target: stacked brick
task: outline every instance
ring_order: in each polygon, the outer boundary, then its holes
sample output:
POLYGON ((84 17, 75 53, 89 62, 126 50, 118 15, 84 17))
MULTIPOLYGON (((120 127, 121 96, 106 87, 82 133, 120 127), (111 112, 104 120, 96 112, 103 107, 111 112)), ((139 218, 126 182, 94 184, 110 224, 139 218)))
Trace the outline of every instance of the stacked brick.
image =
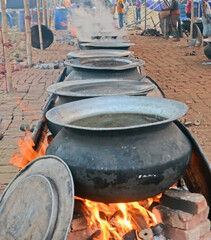
POLYGON ((158 222, 162 222, 165 227, 164 234, 166 238, 176 240, 211 240, 210 222, 208 218, 209 210, 206 200, 201 194, 193 193, 181 190, 172 189, 166 191, 163 195, 161 199, 161 204, 153 208, 153 212, 158 220, 158 222))

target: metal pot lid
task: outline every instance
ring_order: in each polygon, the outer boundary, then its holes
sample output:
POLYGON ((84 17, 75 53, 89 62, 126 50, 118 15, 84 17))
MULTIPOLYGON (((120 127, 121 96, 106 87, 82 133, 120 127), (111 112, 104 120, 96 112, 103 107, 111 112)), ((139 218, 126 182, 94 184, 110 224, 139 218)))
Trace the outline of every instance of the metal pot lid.
POLYGON ((97 50, 84 50, 71 52, 67 54, 67 57, 70 58, 91 58, 102 57, 100 58, 109 57, 123 57, 132 56, 133 54, 133 52, 132 51, 122 50, 114 50, 104 49, 101 49, 97 50))
POLYGON ((73 214, 74 204, 74 186, 71 173, 67 165, 60 159, 54 156, 43 156, 45 157, 38 158, 28 164, 25 168, 18 172, 14 178, 4 191, 0 199, 0 219, 1 239, 14 239, 18 240, 27 239, 50 239, 55 240, 62 239, 66 240, 73 214))
MULTIPOLYGON (((184 115, 187 112, 188 106, 180 102, 172 100, 166 99, 149 97, 119 96, 110 96, 108 97, 100 97, 87 99, 64 104, 56 107, 48 111, 46 115, 47 119, 53 123, 57 125, 69 128, 97 131, 124 130, 146 127, 168 123, 169 123, 184 115), (125 126, 98 127, 94 126, 82 126, 72 122, 80 121, 89 118, 97 116, 110 115, 116 115, 114 114, 130 115, 129 121, 136 115, 140 115, 140 119, 142 120, 142 116, 146 116, 159 118, 159 120, 153 122, 143 123, 137 123, 125 126)), ((101 120, 96 120, 92 122, 96 122, 105 121, 101 117, 101 120)))
POLYGON ((59 83, 54 84, 48 87, 47 91, 51 93, 54 93, 60 96, 64 96, 69 97, 67 96, 76 97, 91 97, 119 95, 143 95, 150 91, 154 89, 154 84, 145 82, 130 80, 105 79, 101 79, 99 80, 80 80, 70 81, 59 83))
POLYGON ((103 48, 101 47, 106 48, 117 48, 128 47, 128 48, 135 45, 136 44, 128 42, 124 42, 110 41, 112 42, 106 41, 100 41, 96 42, 91 42, 85 43, 81 43, 81 46, 86 47, 90 47, 103 48))
POLYGON ((65 61, 65 64, 74 68, 86 69, 93 70, 124 70, 128 69, 137 68, 138 66, 142 66, 146 63, 143 60, 130 58, 82 58, 84 59, 77 58, 79 59, 68 60, 70 61, 65 61))

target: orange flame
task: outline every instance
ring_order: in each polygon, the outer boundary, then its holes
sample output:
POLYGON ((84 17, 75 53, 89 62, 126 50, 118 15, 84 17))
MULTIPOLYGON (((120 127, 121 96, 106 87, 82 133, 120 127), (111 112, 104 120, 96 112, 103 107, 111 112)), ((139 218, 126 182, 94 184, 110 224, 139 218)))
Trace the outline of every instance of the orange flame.
POLYGON ((10 163, 20 168, 21 169, 25 167, 28 163, 37 158, 45 155, 45 152, 48 144, 47 141, 46 136, 43 142, 39 144, 39 149, 35 150, 34 147, 35 145, 31 137, 31 133, 28 131, 26 131, 26 136, 18 140, 18 145, 19 151, 12 154, 10 161, 10 163))
POLYGON ((68 24, 64 22, 61 22, 61 24, 63 27, 68 26, 68 24))
POLYGON ((101 233, 99 237, 93 239, 107 240, 110 239, 121 240, 124 235, 134 229, 135 230, 140 231, 146 228, 149 228, 157 224, 157 221, 155 216, 143 206, 147 203, 148 207, 150 206, 153 201, 159 201, 161 194, 154 198, 146 199, 148 200, 138 202, 122 203, 118 203, 106 204, 76 197, 75 198, 84 202, 85 206, 88 211, 88 213, 86 217, 89 224, 91 228, 96 229, 100 229, 101 233), (146 223, 144 227, 137 224, 137 222, 134 218, 134 215, 139 216, 143 216, 145 224, 146 223))
POLYGON ((77 33, 78 35, 78 31, 75 29, 69 28, 69 30, 74 38, 78 38, 77 33))
MULTIPOLYGON (((70 31, 72 36, 75 38, 77 38, 77 33, 79 32, 75 29, 69 28, 69 32, 70 31)), ((61 25, 65 27, 69 25, 68 24, 64 22, 61 22, 61 25)))
MULTIPOLYGON (((17 144, 18 146, 18 151, 13 153, 10 159, 10 163, 20 168, 20 169, 24 168, 27 164, 38 157, 44 156, 48 144, 47 141, 47 137, 48 136, 44 135, 44 140, 40 143, 38 148, 36 150, 34 149, 35 145, 31 137, 31 132, 27 130, 26 131, 26 135, 18 140, 17 144)), ((35 111, 28 105, 21 100, 22 99, 15 98, 15 102, 16 101, 23 112, 30 112, 31 116, 31 120, 33 119, 37 119, 37 116, 35 111)))

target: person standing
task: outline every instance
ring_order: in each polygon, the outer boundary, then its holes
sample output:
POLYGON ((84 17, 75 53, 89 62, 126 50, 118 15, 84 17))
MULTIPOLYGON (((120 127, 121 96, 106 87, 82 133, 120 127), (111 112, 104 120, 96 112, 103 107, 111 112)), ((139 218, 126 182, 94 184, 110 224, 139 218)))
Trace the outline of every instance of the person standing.
POLYGON ((142 21, 141 20, 141 4, 142 4, 141 0, 136 0, 136 22, 142 21))
POLYGON ((119 21, 119 27, 122 28, 123 26, 123 20, 124 8, 124 4, 123 0, 118 0, 117 5, 117 10, 119 21))
MULTIPOLYGON (((172 2, 170 6, 170 7, 160 10, 163 11, 169 11, 170 9, 170 20, 171 20, 170 22, 172 30, 176 38, 174 41, 180 41, 180 36, 178 26, 180 18, 180 13, 178 0, 172 0, 172 2)), ((167 38, 166 38, 167 40, 170 34, 170 30, 167 34, 167 38)))
POLYGON ((203 0, 202 7, 202 16, 203 32, 203 36, 206 37, 210 37, 211 35, 211 11, 210 6, 208 2, 208 0, 203 0))
POLYGON ((116 9, 117 1, 118 0, 110 0, 111 3, 113 7, 113 17, 115 18, 116 9))
POLYGON ((127 26, 128 22, 128 16, 129 4, 127 0, 124 0, 124 12, 123 21, 127 26))
POLYGON ((71 7, 71 0, 64 0, 63 3, 64 7, 69 8, 71 7))
POLYGON ((191 20, 191 0, 188 0, 186 5, 185 10, 187 18, 190 18, 191 20))

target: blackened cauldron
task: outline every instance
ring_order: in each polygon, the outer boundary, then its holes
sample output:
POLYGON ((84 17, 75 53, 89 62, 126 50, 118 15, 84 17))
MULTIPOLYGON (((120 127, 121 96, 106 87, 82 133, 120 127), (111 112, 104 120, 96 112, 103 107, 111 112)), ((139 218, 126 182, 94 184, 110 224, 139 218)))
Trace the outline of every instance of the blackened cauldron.
POLYGON ((100 97, 78 101, 61 105, 50 110, 46 116, 48 120, 63 127, 50 144, 47 149, 46 154, 58 156, 66 162, 72 173, 74 181, 76 196, 96 201, 105 202, 128 202, 142 200, 156 195, 164 191, 174 184, 182 175, 189 163, 191 154, 191 144, 182 131, 172 122, 186 113, 187 107, 182 103, 166 99, 145 97, 117 96, 115 97, 100 97), (116 115, 116 121, 108 123, 110 117, 116 115), (91 122, 87 125, 83 126, 84 122, 89 118, 93 118, 91 122), (142 119, 148 118, 146 122, 142 123, 142 119), (100 121, 98 117, 102 115, 100 121), (156 121, 150 121, 156 118, 156 121), (124 124, 121 125, 124 118, 124 124))

